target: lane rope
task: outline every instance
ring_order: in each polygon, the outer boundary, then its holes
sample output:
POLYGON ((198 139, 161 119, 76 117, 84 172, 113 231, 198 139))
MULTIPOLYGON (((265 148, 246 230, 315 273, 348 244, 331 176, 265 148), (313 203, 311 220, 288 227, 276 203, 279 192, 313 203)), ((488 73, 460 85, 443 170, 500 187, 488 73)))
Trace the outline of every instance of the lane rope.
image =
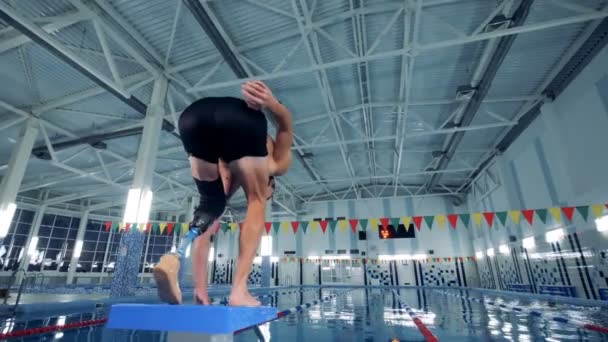
POLYGON ((338 297, 347 294, 352 290, 349 290, 323 297, 322 299, 295 306, 291 308, 280 311, 275 318, 272 319, 257 325, 252 326, 241 329, 234 332, 235 335, 259 326, 279 319, 286 316, 297 312, 301 312, 313 306, 328 302, 338 297))
POLYGON ((60 325, 49 326, 43 327, 31 328, 3 333, 0 334, 0 340, 7 339, 30 336, 62 331, 74 329, 78 329, 95 326, 102 325, 106 323, 108 319, 106 318, 101 318, 99 319, 76 322, 60 325))
POLYGON ((435 335, 432 332, 420 319, 413 310, 399 295, 396 290, 392 290, 398 301, 406 310, 409 315, 412 319, 418 329, 425 338, 427 342, 437 342, 439 341, 435 335))
POLYGON ((441 290, 433 290, 447 296, 458 298, 462 298, 466 300, 495 307, 507 312, 514 312, 525 313, 543 319, 577 327, 578 328, 584 329, 601 333, 608 334, 608 327, 583 322, 583 321, 565 316, 561 316, 544 313, 544 312, 514 305, 508 305, 496 302, 492 300, 485 300, 473 297, 462 295, 441 290))

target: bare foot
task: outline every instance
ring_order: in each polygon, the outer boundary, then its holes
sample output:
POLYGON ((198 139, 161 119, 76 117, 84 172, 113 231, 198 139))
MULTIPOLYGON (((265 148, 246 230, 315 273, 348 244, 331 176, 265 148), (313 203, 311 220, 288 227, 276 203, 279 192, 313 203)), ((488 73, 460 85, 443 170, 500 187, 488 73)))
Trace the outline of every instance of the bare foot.
POLYGON ((178 282, 178 275, 180 264, 178 257, 172 254, 169 254, 162 256, 159 262, 154 269, 154 276, 157 286, 158 294, 161 300, 162 301, 169 304, 181 304, 182 300, 182 297, 178 282))
POLYGON ((194 298, 195 304, 204 305, 211 305, 211 301, 206 291, 201 291, 195 290, 194 294, 194 298))
POLYGON ((247 292, 243 293, 235 294, 233 292, 230 296, 228 304, 231 306, 252 306, 252 307, 261 305, 261 302, 257 300, 247 292))

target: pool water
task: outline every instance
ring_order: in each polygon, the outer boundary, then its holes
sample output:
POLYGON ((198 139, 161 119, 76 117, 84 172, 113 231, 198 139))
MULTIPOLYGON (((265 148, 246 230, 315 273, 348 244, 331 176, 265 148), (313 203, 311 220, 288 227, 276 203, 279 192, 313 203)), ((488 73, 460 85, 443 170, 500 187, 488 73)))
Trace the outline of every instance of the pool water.
MULTIPOLYGON (((270 289, 258 292, 264 304, 277 307, 281 310, 317 300, 332 295, 337 295, 331 300, 289 315, 265 325, 261 330, 270 335, 270 341, 394 341, 425 341, 403 304, 407 304, 440 341, 608 341, 608 336, 555 322, 521 312, 500 308, 499 304, 533 309, 542 312, 544 316, 554 315, 604 326, 608 325, 608 311, 606 307, 577 306, 566 304, 552 304, 546 301, 516 298, 506 294, 497 295, 475 290, 460 290, 400 288, 304 288, 274 290, 270 289), (482 303, 470 299, 481 299, 482 303)), ((95 312, 40 318, 25 317, 4 321, 2 327, 4 332, 32 327, 74 322, 105 317, 108 308, 101 308, 95 312)), ((100 326, 17 339, 15 341, 99 341, 108 340, 109 333, 100 326)), ((126 331, 112 337, 116 341, 164 341, 164 335, 154 332, 126 331)), ((235 341, 257 341, 255 334, 250 330, 239 334, 235 337, 235 341)))

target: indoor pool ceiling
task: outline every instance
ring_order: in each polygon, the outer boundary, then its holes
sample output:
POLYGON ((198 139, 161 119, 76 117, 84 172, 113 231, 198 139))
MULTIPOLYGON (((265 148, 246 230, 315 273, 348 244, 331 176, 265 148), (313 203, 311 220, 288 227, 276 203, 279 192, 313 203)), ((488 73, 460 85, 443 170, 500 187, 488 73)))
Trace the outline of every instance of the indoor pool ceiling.
MULTIPOLYGON (((276 213, 293 215, 314 200, 450 195, 457 203, 471 188, 471 180, 482 175, 492 157, 501 152, 529 123, 526 117, 556 91, 555 79, 608 17, 605 0, 568 1, 564 0, 404 0, 400 1, 328 0, 66 0, 0 0, 0 172, 4 172, 22 125, 31 116, 43 125, 19 194, 20 203, 35 203, 47 195, 49 205, 76 210, 88 202, 94 212, 110 213, 124 205, 137 155, 143 121, 156 77, 166 77, 170 83, 165 103, 166 113, 154 176, 154 209, 179 212, 195 191, 178 134, 173 130, 180 112, 194 99, 205 96, 238 95, 242 79, 262 79, 293 113, 295 138, 291 171, 279 180, 273 206, 276 213)), ((230 204, 238 213, 245 204, 241 193, 230 204)))

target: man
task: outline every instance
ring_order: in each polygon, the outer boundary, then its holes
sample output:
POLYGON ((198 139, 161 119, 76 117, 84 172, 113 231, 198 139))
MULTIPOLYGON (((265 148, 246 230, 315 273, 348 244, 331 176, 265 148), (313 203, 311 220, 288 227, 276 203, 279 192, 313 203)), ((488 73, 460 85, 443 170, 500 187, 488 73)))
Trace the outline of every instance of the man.
POLYGON ((195 212, 191 228, 175 255, 164 255, 153 272, 161 300, 173 304, 181 303, 181 295, 177 281, 180 261, 191 241, 196 241, 193 254, 195 279, 199 301, 205 304, 209 302, 206 290, 206 269, 212 225, 223 214, 227 199, 238 187, 243 187, 247 200, 247 213, 239 236, 239 254, 229 304, 235 306, 255 306, 260 304, 247 290, 247 280, 263 232, 266 200, 269 196, 269 185, 274 185, 272 177, 286 173, 291 161, 292 125, 290 112, 272 94, 269 88, 260 81, 245 83, 242 88, 244 100, 233 98, 204 98, 193 103, 183 112, 179 120, 180 135, 189 158, 193 177, 200 195, 200 202, 195 212), (267 124, 261 109, 266 109, 272 113, 279 126, 275 143, 266 139, 267 124))

